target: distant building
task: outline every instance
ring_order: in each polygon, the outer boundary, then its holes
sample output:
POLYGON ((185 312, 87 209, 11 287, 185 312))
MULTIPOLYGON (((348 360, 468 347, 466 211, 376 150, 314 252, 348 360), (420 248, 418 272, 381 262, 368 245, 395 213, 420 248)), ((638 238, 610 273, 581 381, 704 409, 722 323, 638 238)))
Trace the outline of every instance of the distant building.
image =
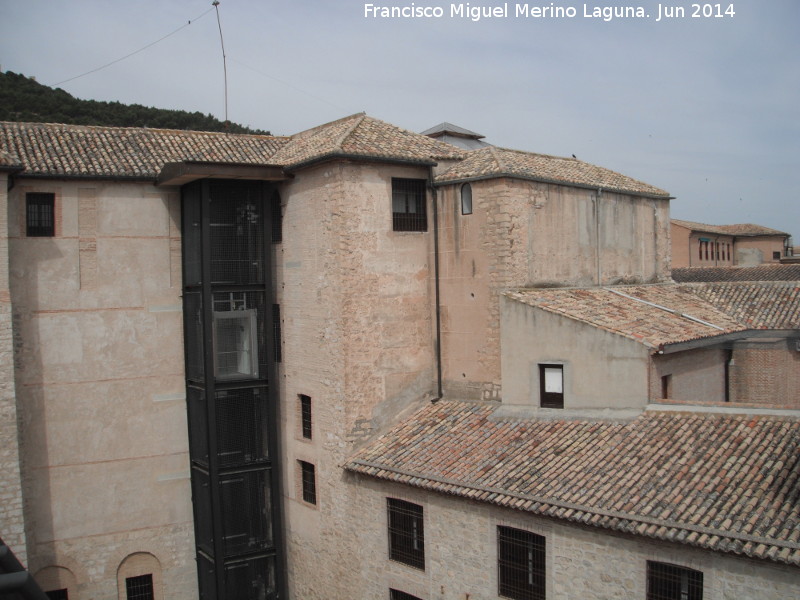
POLYGON ((729 225, 712 225, 671 219, 672 268, 697 267, 751 266, 767 263, 780 263, 781 259, 791 255, 790 234, 762 226, 749 224, 729 225))
POLYGON ((783 397, 796 391, 796 311, 796 285, 678 286, 671 282, 669 194, 659 188, 581 161, 484 145, 479 134, 446 124, 423 136, 359 113, 288 137, 0 122, 0 534, 51 597, 177 600, 212 599, 439 600, 473 598, 786 598, 800 596, 796 457, 800 441, 798 411, 783 397), (466 140, 459 145, 434 139, 438 133, 466 140))

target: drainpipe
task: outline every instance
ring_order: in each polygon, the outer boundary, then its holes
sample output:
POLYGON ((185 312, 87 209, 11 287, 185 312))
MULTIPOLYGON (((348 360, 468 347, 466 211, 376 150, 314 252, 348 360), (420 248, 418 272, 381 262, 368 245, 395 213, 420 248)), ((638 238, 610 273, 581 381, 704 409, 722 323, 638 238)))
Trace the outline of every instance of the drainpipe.
POLYGON ((596 244, 596 268, 597 284, 598 286, 602 285, 601 260, 600 222, 600 201, 602 197, 602 188, 598 188, 595 198, 595 222, 596 244))
POLYGON ((439 244, 438 203, 437 190, 434 184, 434 176, 433 165, 429 169, 429 187, 431 192, 433 212, 434 256, 435 305, 436 347, 437 391, 437 396, 431 400, 432 404, 438 402, 443 396, 442 369, 441 334, 440 282, 439 263, 439 244))

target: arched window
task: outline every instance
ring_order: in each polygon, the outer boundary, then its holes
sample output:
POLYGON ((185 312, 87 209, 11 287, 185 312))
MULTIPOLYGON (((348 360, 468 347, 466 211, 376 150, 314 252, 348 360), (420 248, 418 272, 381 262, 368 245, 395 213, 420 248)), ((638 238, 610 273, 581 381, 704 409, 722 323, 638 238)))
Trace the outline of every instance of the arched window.
POLYGON ((461 187, 461 214, 466 215, 472 214, 473 210, 472 192, 471 183, 464 183, 461 187))
POLYGON ((160 561, 151 554, 142 552, 129 555, 120 564, 117 575, 118 587, 118 599, 123 600, 161 600, 164 596, 160 561))

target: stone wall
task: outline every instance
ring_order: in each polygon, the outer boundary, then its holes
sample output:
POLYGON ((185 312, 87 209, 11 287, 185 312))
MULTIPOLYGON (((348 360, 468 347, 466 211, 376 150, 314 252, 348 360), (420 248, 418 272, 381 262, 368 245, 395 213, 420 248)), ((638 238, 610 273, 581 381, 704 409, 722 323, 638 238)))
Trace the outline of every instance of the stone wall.
POLYGON ((10 287, 14 310, 16 345, 16 373, 29 567, 33 573, 56 566, 74 573, 78 588, 69 598, 116 597, 118 567, 129 554, 148 553, 156 557, 165 574, 162 598, 196 598, 183 366, 179 196, 175 189, 159 190, 148 184, 131 184, 18 180, 9 198, 10 287), (56 236, 27 239, 25 235, 25 193, 50 192, 55 194, 56 236))
POLYGON ((14 371, 14 337, 11 298, 9 284, 8 196, 7 192, 8 186, 7 176, 0 172, 0 537, 23 564, 27 563, 27 553, 24 520, 18 430, 16 387, 14 371))
POLYGON ((707 600, 730 600, 748 598, 772 600, 800 597, 800 580, 795 567, 719 554, 685 546, 612 533, 599 529, 576 526, 523 513, 348 474, 345 479, 358 491, 350 511, 350 520, 340 526, 354 533, 346 550, 359 556, 358 576, 341 573, 351 586, 348 594, 321 596, 302 596, 306 598, 386 598, 391 587, 423 598, 449 600, 490 600, 498 597, 497 552, 497 526, 506 526, 529 531, 545 537, 547 598, 568 599, 596 598, 625 600, 645 597, 647 561, 663 562, 703 571, 703 598, 707 600), (425 569, 421 570, 388 559, 387 516, 386 497, 403 499, 421 505, 424 511, 425 569))

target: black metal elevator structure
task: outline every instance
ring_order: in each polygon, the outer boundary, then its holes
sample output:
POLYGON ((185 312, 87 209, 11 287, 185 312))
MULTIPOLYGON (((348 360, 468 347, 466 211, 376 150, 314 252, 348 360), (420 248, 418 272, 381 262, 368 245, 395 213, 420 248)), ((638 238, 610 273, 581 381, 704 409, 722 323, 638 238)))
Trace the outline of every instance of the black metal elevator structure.
POLYGON ((277 432, 277 403, 272 275, 270 238, 273 214, 268 203, 275 185, 265 181, 201 179, 182 186, 183 302, 187 403, 199 597, 204 600, 267 600, 285 598, 281 530, 277 432))

